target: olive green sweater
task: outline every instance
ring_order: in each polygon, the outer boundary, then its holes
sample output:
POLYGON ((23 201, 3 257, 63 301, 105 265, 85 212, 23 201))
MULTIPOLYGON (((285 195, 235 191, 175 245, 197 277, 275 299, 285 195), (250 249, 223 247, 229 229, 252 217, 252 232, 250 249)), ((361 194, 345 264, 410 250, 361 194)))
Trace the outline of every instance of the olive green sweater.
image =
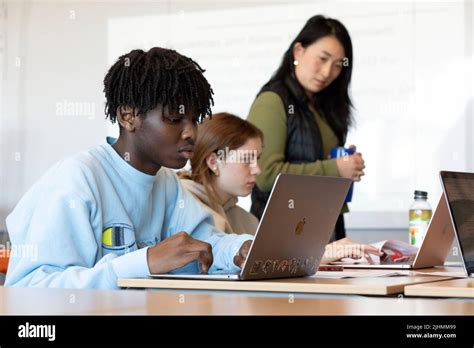
MULTIPOLYGON (((271 190, 273 184, 276 178, 279 173, 285 173, 309 175, 334 176, 340 176, 334 159, 320 160, 314 162, 299 164, 292 164, 285 161, 285 151, 287 135, 287 117, 282 99, 276 92, 263 92, 256 99, 251 107, 248 118, 248 121, 258 127, 264 133, 264 148, 259 162, 262 172, 257 178, 257 184, 260 190, 267 192, 271 190)), ((318 114, 315 109, 311 107, 310 109, 313 113, 321 134, 324 158, 329 158, 331 149, 338 146, 338 138, 325 119, 318 114)))

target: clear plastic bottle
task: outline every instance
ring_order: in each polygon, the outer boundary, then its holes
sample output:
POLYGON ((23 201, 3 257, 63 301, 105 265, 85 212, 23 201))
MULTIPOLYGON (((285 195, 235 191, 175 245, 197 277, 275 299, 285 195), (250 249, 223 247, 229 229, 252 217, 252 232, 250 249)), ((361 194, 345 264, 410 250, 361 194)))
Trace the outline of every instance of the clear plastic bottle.
POLYGON ((414 193, 414 201, 410 208, 409 213, 409 244, 420 247, 423 240, 426 234, 427 228, 432 215, 432 210, 430 205, 427 200, 428 198, 428 193, 424 191, 420 191, 416 190, 414 193))

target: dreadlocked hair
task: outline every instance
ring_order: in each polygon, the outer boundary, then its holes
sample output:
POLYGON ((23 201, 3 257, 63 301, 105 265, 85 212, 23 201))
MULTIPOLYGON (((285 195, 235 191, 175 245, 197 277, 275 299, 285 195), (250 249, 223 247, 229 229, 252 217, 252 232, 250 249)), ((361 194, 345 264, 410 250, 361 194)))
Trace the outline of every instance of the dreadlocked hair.
POLYGON ((149 111, 159 106, 163 108, 167 107, 169 114, 177 114, 194 113, 200 124, 208 115, 212 115, 211 108, 214 104, 212 88, 203 75, 205 71, 193 60, 173 50, 155 47, 146 52, 139 49, 134 50, 120 57, 107 73, 104 79, 104 91, 106 99, 105 113, 112 123, 116 122, 116 113, 119 107, 127 106, 133 109, 135 116, 145 115, 149 111))

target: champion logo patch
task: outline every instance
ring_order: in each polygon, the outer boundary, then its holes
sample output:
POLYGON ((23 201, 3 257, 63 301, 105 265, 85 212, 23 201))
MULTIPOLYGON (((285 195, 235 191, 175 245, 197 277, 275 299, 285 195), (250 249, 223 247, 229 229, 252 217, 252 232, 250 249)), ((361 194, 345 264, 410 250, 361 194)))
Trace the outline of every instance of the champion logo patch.
POLYGON ((115 252, 128 250, 134 247, 136 242, 135 233, 132 227, 126 224, 120 223, 108 225, 102 232, 102 247, 109 252, 111 251, 115 252))

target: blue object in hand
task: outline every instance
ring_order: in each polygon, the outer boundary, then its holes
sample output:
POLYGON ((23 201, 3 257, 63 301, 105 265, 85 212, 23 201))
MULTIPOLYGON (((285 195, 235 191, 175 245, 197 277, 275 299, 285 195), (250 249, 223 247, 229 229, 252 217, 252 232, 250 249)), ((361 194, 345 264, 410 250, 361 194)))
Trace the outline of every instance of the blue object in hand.
MULTIPOLYGON (((352 148, 345 148, 341 146, 340 147, 336 147, 331 149, 330 156, 332 158, 336 158, 350 155, 354 154, 354 149, 352 148)), ((354 183, 352 183, 349 190, 345 200, 345 203, 351 202, 352 198, 353 189, 354 183)))

